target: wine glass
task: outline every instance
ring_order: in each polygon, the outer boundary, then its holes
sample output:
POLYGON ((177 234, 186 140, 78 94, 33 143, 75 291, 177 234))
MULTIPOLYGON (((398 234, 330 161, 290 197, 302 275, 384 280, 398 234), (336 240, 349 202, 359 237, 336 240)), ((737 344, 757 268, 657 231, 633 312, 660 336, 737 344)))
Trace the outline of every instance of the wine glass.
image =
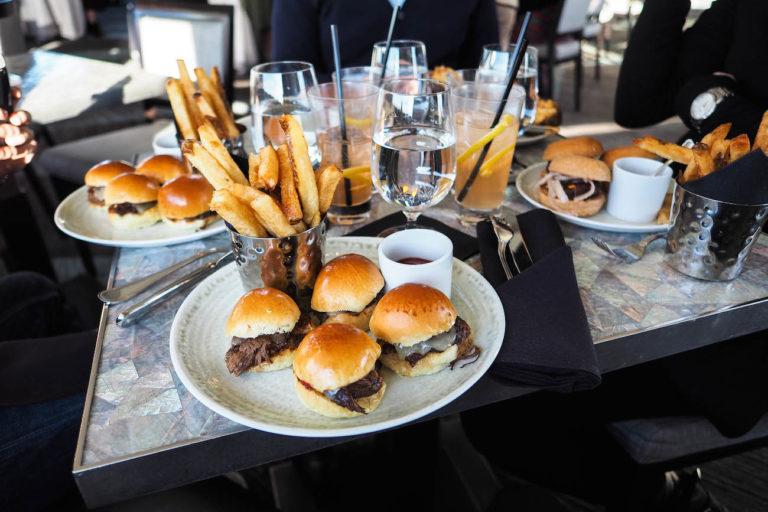
POLYGON ((372 180, 377 191, 386 202, 402 207, 407 220, 405 225, 386 230, 378 236, 385 236, 399 230, 414 228, 418 217, 426 209, 440 202, 450 191, 456 176, 455 141, 455 127, 448 85, 430 79, 397 79, 384 82, 379 91, 373 126, 373 152, 371 158, 372 180))
MULTIPOLYGON (((369 66, 356 66, 352 67, 341 68, 341 81, 356 82, 377 83, 378 75, 377 76, 373 67, 369 66)), ((332 81, 337 82, 337 75, 336 71, 332 71, 332 81)))
POLYGON ((392 40, 390 49, 386 64, 384 60, 386 51, 386 41, 381 41, 374 44, 371 63, 373 69, 375 84, 379 81, 383 69, 386 68, 384 79, 409 78, 420 78, 425 76, 428 71, 425 43, 415 40, 392 40))
MULTIPOLYGON (((538 49, 529 46, 526 51, 515 83, 523 88, 526 92, 526 97, 520 125, 520 135, 524 134, 528 127, 534 123, 538 98, 539 83, 538 74, 538 49)), ((483 51, 475 82, 485 83, 506 83, 506 78, 512 66, 512 54, 515 48, 514 44, 489 44, 483 46, 483 51)))
POLYGON ((309 89, 317 84, 314 68, 311 63, 296 61, 280 61, 260 64, 252 68, 250 78, 252 122, 252 135, 254 148, 258 149, 270 143, 276 146, 285 142, 283 132, 278 123, 280 115, 289 114, 294 116, 302 126, 309 148, 310 157, 314 165, 319 163, 320 159, 315 133, 310 99, 307 94, 309 89))

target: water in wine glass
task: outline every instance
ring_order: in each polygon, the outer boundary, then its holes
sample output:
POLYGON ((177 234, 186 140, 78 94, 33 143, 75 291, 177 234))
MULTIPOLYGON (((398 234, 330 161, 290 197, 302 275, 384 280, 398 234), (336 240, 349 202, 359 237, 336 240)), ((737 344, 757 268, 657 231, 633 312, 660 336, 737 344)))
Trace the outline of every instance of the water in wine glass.
POLYGON ((252 114, 253 142, 255 148, 260 148, 266 145, 265 136, 275 147, 286 142, 284 134, 279 124, 279 117, 286 114, 294 116, 302 127, 309 150, 310 158, 314 167, 320 163, 320 154, 317 143, 314 120, 311 109, 299 103, 289 101, 282 103, 275 101, 265 101, 260 104, 258 111, 255 106, 252 114))
POLYGON ((424 127, 411 127, 398 129, 386 130, 374 136, 372 163, 371 167, 373 182, 381 196, 388 202, 396 204, 411 212, 419 212, 440 202, 449 192, 456 176, 455 146, 455 136, 447 131, 424 127))

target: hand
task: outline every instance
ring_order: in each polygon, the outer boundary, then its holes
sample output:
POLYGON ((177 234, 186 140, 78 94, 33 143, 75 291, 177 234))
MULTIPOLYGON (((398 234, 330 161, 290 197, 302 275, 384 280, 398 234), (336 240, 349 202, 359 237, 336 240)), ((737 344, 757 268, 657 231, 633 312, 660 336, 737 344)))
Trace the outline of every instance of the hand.
MULTIPOLYGON (((31 122, 31 116, 25 111, 14 111, 9 113, 0 108, 0 176, 6 176, 24 168, 33 158, 37 147, 37 143, 32 132, 26 126, 31 122)), ((20 90, 15 86, 12 92, 15 106, 21 96, 20 90)))

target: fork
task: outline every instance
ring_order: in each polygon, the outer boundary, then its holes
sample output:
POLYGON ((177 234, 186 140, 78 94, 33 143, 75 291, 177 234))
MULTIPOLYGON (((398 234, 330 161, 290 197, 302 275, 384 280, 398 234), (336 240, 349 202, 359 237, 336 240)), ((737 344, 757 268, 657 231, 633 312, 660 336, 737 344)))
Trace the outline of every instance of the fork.
POLYGON ((656 240, 666 237, 666 233, 656 233, 645 238, 633 244, 621 247, 611 247, 604 239, 597 237, 591 237, 591 240, 600 248, 609 254, 620 259, 628 263, 634 263, 641 259, 644 255, 648 245, 656 240))
POLYGON ((501 263, 507 279, 511 279, 513 275, 510 269, 506 256, 507 245, 513 236, 513 233, 507 230, 499 224, 495 217, 490 218, 497 240, 497 251, 499 259, 501 263))

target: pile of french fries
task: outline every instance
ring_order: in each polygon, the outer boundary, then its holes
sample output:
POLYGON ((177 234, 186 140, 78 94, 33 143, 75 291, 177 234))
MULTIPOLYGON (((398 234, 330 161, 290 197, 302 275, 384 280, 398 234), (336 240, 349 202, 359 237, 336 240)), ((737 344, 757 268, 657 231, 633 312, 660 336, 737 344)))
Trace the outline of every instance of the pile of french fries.
POLYGON ((759 149, 768 154, 768 110, 763 116, 753 146, 747 134, 742 134, 730 139, 726 138, 731 128, 731 123, 722 124, 703 137, 699 143, 689 148, 666 142, 650 136, 645 136, 634 140, 634 144, 667 160, 671 160, 686 165, 684 172, 678 177, 678 181, 682 184, 699 179, 728 165, 743 157, 752 150, 759 149))
POLYGON ((215 211, 242 235, 262 238, 291 236, 318 225, 329 208, 336 188, 343 174, 335 165, 328 165, 315 172, 312 167, 307 144, 301 126, 293 116, 285 115, 280 117, 279 124, 285 135, 286 142, 275 149, 269 144, 262 148, 258 154, 250 154, 248 160, 248 179, 241 171, 217 136, 214 127, 206 120, 199 128, 200 140, 186 139, 182 145, 182 153, 206 178, 215 189, 210 205, 211 210, 215 211))

